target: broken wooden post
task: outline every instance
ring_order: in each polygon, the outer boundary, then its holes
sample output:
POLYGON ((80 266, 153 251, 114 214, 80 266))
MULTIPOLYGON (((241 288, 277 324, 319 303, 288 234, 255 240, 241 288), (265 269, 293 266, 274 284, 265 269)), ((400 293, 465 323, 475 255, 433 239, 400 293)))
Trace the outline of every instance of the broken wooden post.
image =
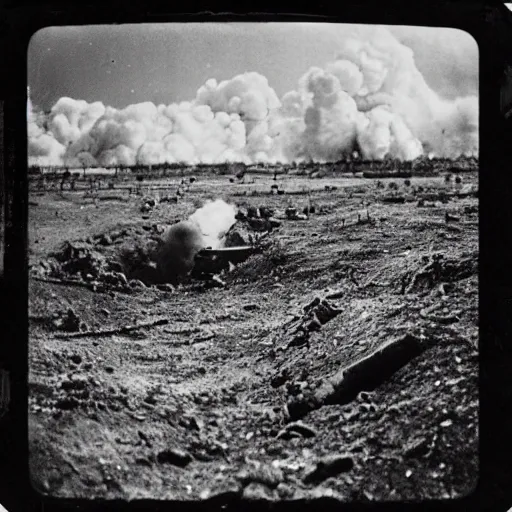
POLYGON ((367 356, 355 362, 346 368, 340 370, 332 377, 328 379, 318 388, 303 398, 290 400, 287 405, 290 420, 295 420, 301 418, 311 411, 328 404, 345 404, 354 400, 360 391, 371 391, 386 381, 396 372, 431 346, 432 341, 423 340, 416 336, 408 334, 400 338, 389 342, 367 356))

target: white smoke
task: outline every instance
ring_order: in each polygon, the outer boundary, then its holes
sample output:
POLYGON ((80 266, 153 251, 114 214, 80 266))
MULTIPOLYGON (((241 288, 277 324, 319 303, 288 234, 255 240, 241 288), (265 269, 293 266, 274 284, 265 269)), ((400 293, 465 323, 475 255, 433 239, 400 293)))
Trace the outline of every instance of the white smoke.
POLYGON ((439 97, 428 85, 416 67, 412 50, 401 43, 385 28, 377 27, 362 36, 362 32, 342 40, 337 48, 337 57, 323 67, 312 67, 298 81, 297 90, 287 92, 280 100, 264 76, 255 72, 245 73, 220 82, 212 78, 200 87, 193 101, 159 106, 146 102, 119 109, 64 97, 58 100, 47 116, 34 114, 28 104, 29 162, 42 165, 96 166, 173 163, 203 163, 311 160, 336 160, 357 150, 364 158, 381 159, 388 157, 411 160, 423 154, 454 158, 460 155, 478 155, 478 100, 476 96, 446 100, 439 97))
POLYGON ((236 208, 232 205, 226 203, 220 199, 208 202, 202 207, 197 210, 190 216, 188 220, 196 224, 203 235, 203 239, 206 247, 210 247, 216 249, 222 246, 224 237, 228 230, 233 226, 236 221, 236 208))

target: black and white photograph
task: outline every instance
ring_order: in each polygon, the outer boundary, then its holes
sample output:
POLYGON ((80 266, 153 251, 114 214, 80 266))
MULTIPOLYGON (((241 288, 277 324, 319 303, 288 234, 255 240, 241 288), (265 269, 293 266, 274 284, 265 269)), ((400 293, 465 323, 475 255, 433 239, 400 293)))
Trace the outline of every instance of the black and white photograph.
POLYGON ((40 494, 57 498, 186 501, 243 499, 276 502, 329 497, 342 502, 390 502, 456 499, 474 492, 479 476, 479 312, 479 47, 470 33, 454 28, 346 24, 330 22, 206 21, 45 27, 33 34, 27 51, 29 456, 31 485, 40 494))

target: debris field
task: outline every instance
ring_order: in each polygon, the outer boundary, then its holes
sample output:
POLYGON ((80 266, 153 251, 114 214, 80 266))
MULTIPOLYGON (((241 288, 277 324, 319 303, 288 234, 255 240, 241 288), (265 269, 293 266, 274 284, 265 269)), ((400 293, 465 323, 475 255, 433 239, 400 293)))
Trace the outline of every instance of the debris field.
POLYGON ((439 177, 386 180, 339 178, 313 181, 301 176, 260 177, 249 184, 234 183, 226 176, 199 176, 178 201, 116 196, 110 191, 105 200, 91 201, 74 191, 31 196, 29 228, 29 424, 32 483, 39 492, 60 497, 183 500, 263 499, 273 501, 325 497, 346 501, 386 501, 454 498, 472 492, 478 477, 478 175, 472 172, 456 185, 439 177), (226 235, 225 247, 252 247, 233 261, 227 257, 203 259, 201 268, 178 284, 160 282, 154 260, 162 234, 173 224, 188 217, 207 200, 218 198, 238 207, 237 221, 226 235))

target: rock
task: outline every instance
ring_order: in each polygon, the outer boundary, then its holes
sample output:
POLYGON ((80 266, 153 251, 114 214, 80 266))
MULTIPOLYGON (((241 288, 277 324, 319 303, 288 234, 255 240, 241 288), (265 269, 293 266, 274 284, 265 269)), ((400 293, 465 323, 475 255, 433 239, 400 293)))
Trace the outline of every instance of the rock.
POLYGON ((297 209, 293 207, 289 207, 285 209, 285 214, 288 220, 295 220, 297 216, 297 209))
POLYGON ((297 434, 301 437, 308 438, 315 437, 318 433, 315 429, 299 421, 295 422, 289 423, 277 434, 276 438, 289 439, 296 436, 293 434, 297 434))
POLYGON ((139 430, 138 431, 138 435, 141 440, 148 448, 152 448, 152 443, 148 437, 143 431, 139 430))
POLYGON ((189 415, 184 415, 179 419, 178 423, 179 425, 188 429, 192 429, 195 430, 200 431, 203 426, 204 426, 204 422, 202 420, 198 420, 195 416, 189 415))
POLYGON ((267 501, 272 501, 273 497, 271 491, 264 486, 256 482, 252 482, 243 489, 242 498, 247 500, 254 501, 266 500, 267 501))
POLYGON ((160 463, 168 463, 180 467, 186 467, 193 459, 192 455, 191 455, 186 451, 179 448, 172 448, 166 450, 160 451, 157 455, 157 461, 160 463))
POLYGON ((260 309, 259 305, 254 303, 249 303, 251 304, 246 304, 241 307, 246 311, 252 311, 260 309))
POLYGON ((330 477, 332 477, 344 472, 350 471, 355 466, 352 457, 344 455, 332 455, 323 458, 317 462, 316 468, 312 471, 306 474, 303 479, 304 483, 309 484, 314 483, 318 483, 330 477))
POLYGON ((135 460, 136 464, 142 465, 150 467, 152 466, 152 463, 148 458, 144 457, 137 457, 135 460))
POLYGON ((100 245, 107 246, 112 244, 113 242, 111 237, 107 234, 103 234, 99 239, 98 242, 100 245))
POLYGON ((87 379, 82 377, 78 378, 74 378, 61 382, 61 388, 68 391, 71 390, 82 390, 88 387, 88 383, 87 379))
POLYGON ((240 246, 249 245, 248 238, 247 236, 243 236, 240 231, 236 230, 230 230, 226 236, 225 247, 235 247, 240 246))
POLYGON ((111 366, 106 366, 105 369, 106 372, 110 374, 114 373, 114 368, 111 366))
POLYGON ((249 218, 248 221, 249 226, 255 231, 265 231, 269 230, 270 226, 270 222, 266 219, 260 218, 249 218))
POLYGON ((80 330, 80 320, 71 307, 65 312, 55 313, 52 322, 53 326, 57 329, 66 331, 71 332, 76 332, 80 330))
POLYGON ((129 286, 133 288, 146 288, 146 285, 141 280, 135 279, 131 279, 129 282, 129 286))
POLYGON ((270 219, 274 214, 274 209, 264 206, 263 206, 259 208, 261 217, 266 219, 270 219))
POLYGON ((358 395, 357 399, 360 401, 365 402, 372 402, 372 399, 373 393, 366 391, 361 391, 358 395))
POLYGON ((258 483, 263 484, 269 487, 274 488, 285 479, 282 470, 279 468, 266 463, 262 463, 258 461, 251 461, 251 464, 241 470, 237 473, 236 477, 242 484, 247 485, 251 483, 258 483))
POLYGON ((268 222, 270 226, 272 229, 280 227, 282 223, 278 220, 272 217, 268 219, 268 222))
POLYGON ((76 398, 72 397, 67 397, 57 401, 55 405, 58 409, 69 410, 76 408, 79 404, 79 402, 76 398))
POLYGON ((271 379, 271 386, 274 388, 280 387, 282 385, 290 379, 290 374, 289 369, 285 368, 278 374, 274 375, 271 379))
POLYGON ((214 275, 207 281, 206 282, 207 287, 216 288, 221 288, 226 286, 226 282, 224 281, 219 277, 215 275, 214 275))
POLYGON ((417 457, 421 457, 427 454, 429 450, 429 444, 426 438, 422 437, 414 440, 405 447, 404 452, 404 456, 414 458, 417 457))
POLYGON ((258 208, 251 206, 247 208, 247 216, 250 220, 252 218, 256 218, 260 217, 260 213, 258 209, 258 208))
POLYGON ((106 316, 109 316, 110 315, 110 311, 108 309, 104 308, 103 308, 99 311, 102 313, 106 316))
POLYGON ((114 261, 109 263, 109 269, 110 271, 119 272, 123 272, 123 266, 118 262, 114 261))
POLYGON ((281 482, 277 487, 277 492, 280 497, 284 499, 288 499, 292 498, 295 493, 294 489, 289 485, 283 482, 281 482))
POLYGON ((159 284, 156 286, 160 291, 169 292, 174 292, 175 290, 174 286, 172 284, 166 283, 162 283, 164 284, 159 284))
POLYGON ((78 354, 73 354, 70 358, 70 360, 74 362, 76 364, 80 364, 82 361, 82 357, 78 354))

